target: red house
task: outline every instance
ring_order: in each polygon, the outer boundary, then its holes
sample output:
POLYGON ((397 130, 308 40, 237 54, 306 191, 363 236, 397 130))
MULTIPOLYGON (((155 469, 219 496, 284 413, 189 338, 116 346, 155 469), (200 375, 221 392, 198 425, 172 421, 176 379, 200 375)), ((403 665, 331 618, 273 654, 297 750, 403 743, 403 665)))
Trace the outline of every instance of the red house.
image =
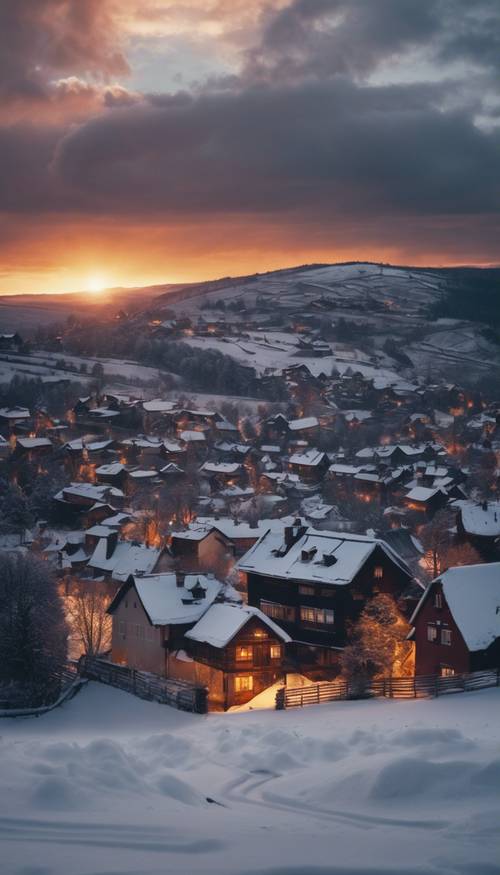
POLYGON ((463 566, 450 568, 429 584, 410 621, 414 628, 412 634, 416 647, 415 674, 420 675, 446 675, 471 672, 500 667, 500 562, 490 564, 463 566))

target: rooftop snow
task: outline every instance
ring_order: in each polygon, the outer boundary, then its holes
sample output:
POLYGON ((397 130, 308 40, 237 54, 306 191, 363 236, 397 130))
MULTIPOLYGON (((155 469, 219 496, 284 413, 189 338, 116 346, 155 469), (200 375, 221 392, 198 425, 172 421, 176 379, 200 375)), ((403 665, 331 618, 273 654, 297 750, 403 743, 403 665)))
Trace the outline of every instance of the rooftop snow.
POLYGON ((214 578, 202 575, 186 575, 183 587, 178 587, 175 572, 134 578, 135 586, 143 606, 153 625, 161 625, 180 624, 196 622, 209 608, 224 586, 214 578), (196 587, 198 580, 204 592, 204 597, 197 599, 193 597, 192 590, 196 587))
POLYGON ((467 504, 461 507, 461 518, 464 529, 468 534, 472 535, 488 537, 495 537, 500 536, 500 502, 489 502, 484 508, 482 504, 467 504))
POLYGON ((205 643, 217 648, 222 648, 226 646, 251 618, 257 618, 269 628, 276 635, 285 642, 291 641, 290 636, 262 612, 257 608, 246 605, 235 605, 227 603, 218 603, 211 606, 204 615, 191 630, 186 633, 186 637, 192 640, 205 643))

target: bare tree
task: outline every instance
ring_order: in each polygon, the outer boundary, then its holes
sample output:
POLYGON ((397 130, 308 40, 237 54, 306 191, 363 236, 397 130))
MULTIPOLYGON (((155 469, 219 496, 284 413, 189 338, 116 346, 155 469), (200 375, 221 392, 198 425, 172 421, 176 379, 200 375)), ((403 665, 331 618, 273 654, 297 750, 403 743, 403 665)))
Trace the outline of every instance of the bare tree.
POLYGON ((90 581, 79 581, 72 586, 66 601, 66 608, 69 625, 73 636, 77 637, 85 654, 94 656, 110 647, 112 622, 111 617, 107 612, 111 599, 110 595, 102 590, 99 583, 90 581))

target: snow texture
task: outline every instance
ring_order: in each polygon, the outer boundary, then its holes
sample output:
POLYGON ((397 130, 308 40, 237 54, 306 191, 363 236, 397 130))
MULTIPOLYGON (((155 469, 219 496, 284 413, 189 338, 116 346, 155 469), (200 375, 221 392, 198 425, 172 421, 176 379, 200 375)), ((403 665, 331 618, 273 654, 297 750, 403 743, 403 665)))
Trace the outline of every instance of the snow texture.
POLYGON ((498 733, 500 691, 495 689, 433 700, 341 702, 282 712, 259 710, 200 717, 141 700, 115 689, 90 682, 74 699, 39 719, 5 719, 1 723, 0 817, 2 875, 246 875, 497 875, 500 850, 498 829, 500 768, 498 733))

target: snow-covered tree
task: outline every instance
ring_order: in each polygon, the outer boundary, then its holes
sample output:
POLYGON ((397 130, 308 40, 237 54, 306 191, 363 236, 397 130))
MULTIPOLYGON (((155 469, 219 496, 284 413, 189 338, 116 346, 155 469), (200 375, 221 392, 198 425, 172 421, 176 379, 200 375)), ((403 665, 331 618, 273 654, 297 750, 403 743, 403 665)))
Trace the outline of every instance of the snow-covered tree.
POLYGON ((67 631, 62 604, 55 580, 47 564, 29 555, 4 553, 0 553, 0 698, 21 699, 26 705, 35 706, 56 697, 58 688, 58 674, 66 663, 67 649, 67 631))
POLYGON ((413 644, 405 639, 411 629, 399 611, 394 600, 390 595, 382 593, 375 596, 367 602, 351 632, 350 642, 342 654, 342 673, 347 680, 361 689, 372 679, 378 677, 404 676, 413 674, 413 644))

